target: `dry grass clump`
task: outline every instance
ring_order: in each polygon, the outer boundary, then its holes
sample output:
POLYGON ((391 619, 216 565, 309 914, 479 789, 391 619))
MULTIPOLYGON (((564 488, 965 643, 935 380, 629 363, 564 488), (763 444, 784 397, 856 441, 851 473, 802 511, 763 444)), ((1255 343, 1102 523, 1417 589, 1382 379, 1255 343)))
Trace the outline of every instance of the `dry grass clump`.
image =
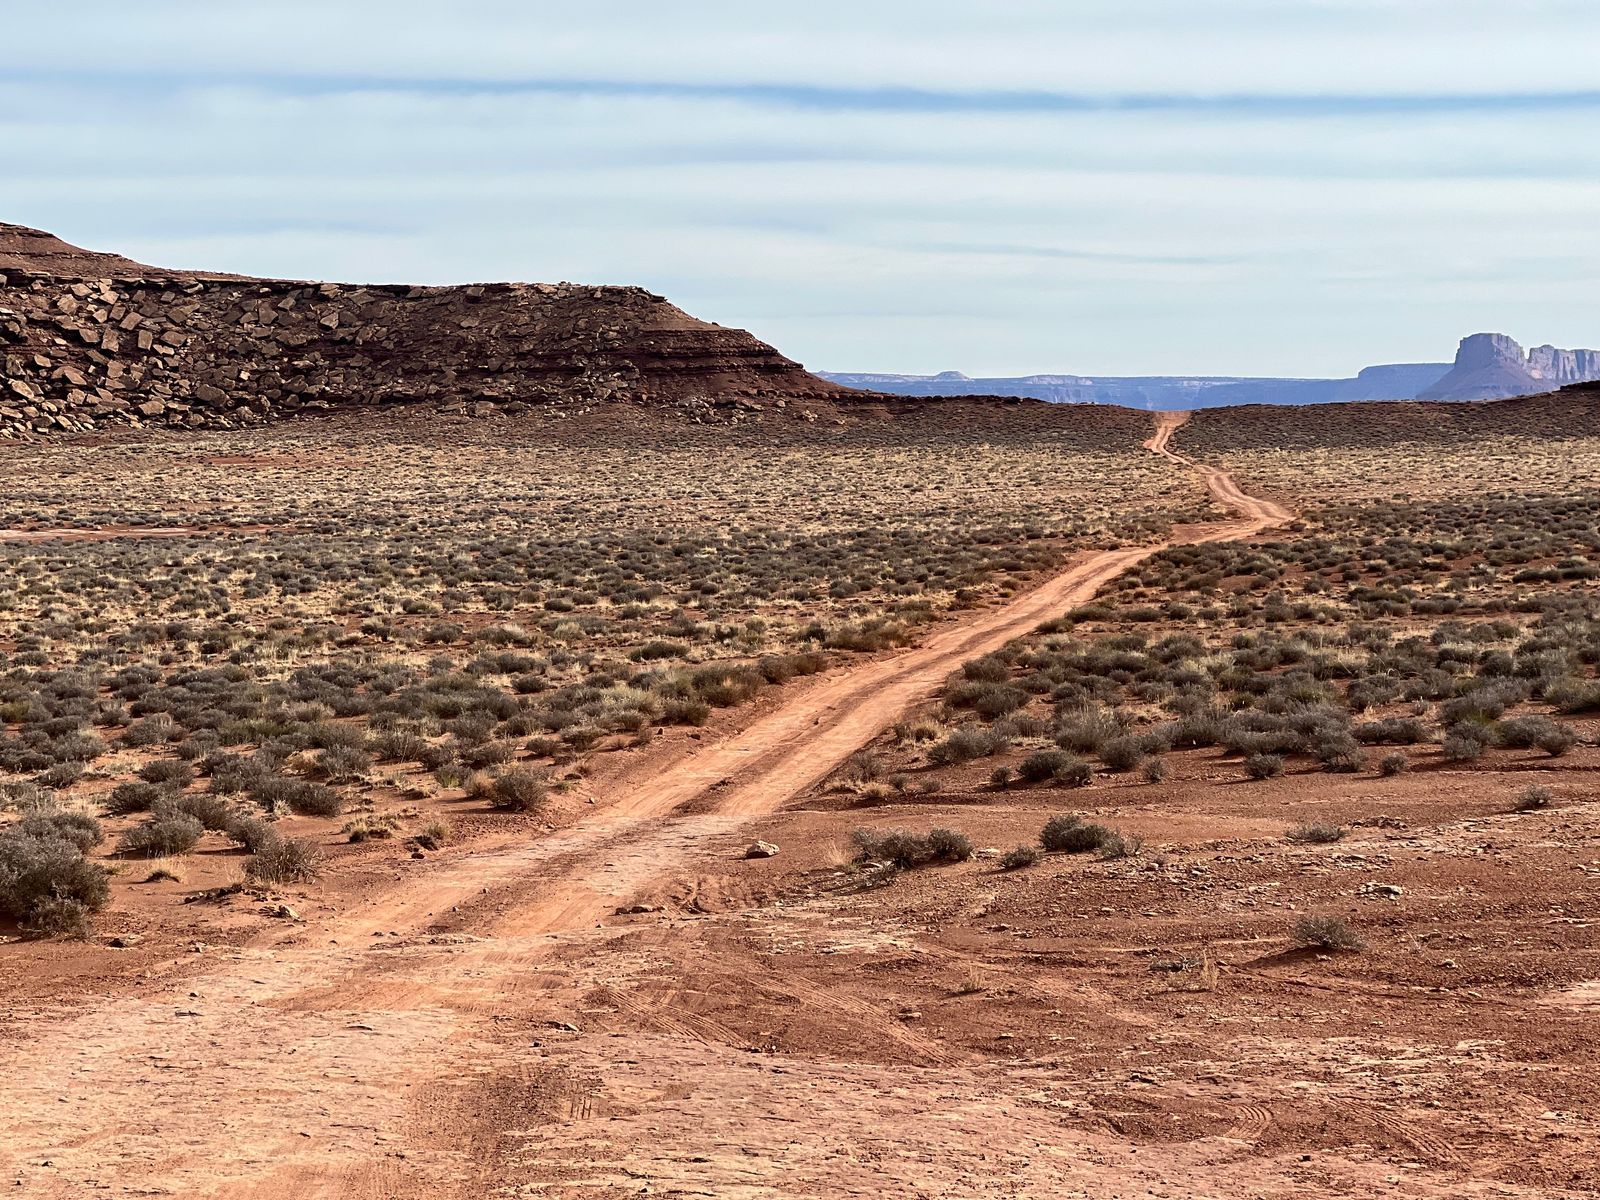
POLYGON ((959 831, 938 827, 925 834, 916 834, 902 829, 880 830, 861 828, 853 832, 852 841, 856 849, 856 861, 863 864, 882 863, 900 870, 908 870, 935 862, 963 862, 973 857, 974 849, 970 839, 959 831))
POLYGON ((245 869, 246 879, 253 884, 276 885, 313 881, 320 873, 324 857, 320 848, 308 839, 294 839, 272 838, 263 844, 252 857, 245 869))
POLYGON ((1365 948, 1365 942, 1344 918, 1328 915, 1307 915, 1298 918, 1291 930, 1290 937, 1291 943, 1295 948, 1335 951, 1357 951, 1365 948))

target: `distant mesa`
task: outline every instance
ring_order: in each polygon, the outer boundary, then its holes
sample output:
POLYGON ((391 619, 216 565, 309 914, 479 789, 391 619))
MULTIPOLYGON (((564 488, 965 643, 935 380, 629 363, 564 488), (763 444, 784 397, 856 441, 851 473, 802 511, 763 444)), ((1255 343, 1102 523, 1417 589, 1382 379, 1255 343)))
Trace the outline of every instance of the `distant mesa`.
POLYGON ((1507 398, 1551 391, 1561 387, 1600 380, 1600 350, 1561 350, 1545 345, 1526 353, 1512 338, 1497 334, 1478 334, 1463 340, 1455 363, 1392 364, 1367 367, 1352 379, 1315 379, 1198 376, 1190 377, 1091 377, 1072 375, 1037 375, 973 379, 954 371, 932 376, 820 372, 821 377, 845 386, 911 396, 934 397, 976 393, 1023 397, 1065 404, 1111 404, 1150 410, 1194 409, 1253 404, 1301 405, 1336 402, 1411 400, 1464 401, 1507 398))
POLYGON ((1193 409, 1265 403, 1298 405, 1346 401, 1409 399, 1440 381, 1450 369, 1449 363, 1370 366, 1354 378, 1344 380, 1215 376, 1173 377, 1093 377, 1064 374, 971 378, 956 371, 930 376, 818 372, 824 378, 847 387, 920 397, 949 397, 974 393, 1022 397, 1062 404, 1108 404, 1147 410, 1193 409))

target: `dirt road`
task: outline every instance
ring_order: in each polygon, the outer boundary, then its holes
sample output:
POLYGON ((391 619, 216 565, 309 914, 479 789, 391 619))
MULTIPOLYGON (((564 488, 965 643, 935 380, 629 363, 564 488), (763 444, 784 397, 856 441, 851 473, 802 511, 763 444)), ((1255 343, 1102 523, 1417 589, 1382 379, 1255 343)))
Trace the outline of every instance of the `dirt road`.
MULTIPOLYGON (((0 1047, 0 1178, 15 1179, 15 1196, 366 1197, 619 1194, 627 1163, 563 1170, 562 1182, 500 1187, 516 1176, 502 1137, 559 1100, 567 1121, 605 1121, 588 1091, 530 1069, 529 1029, 537 1026, 550 958, 605 934, 608 918, 714 838, 729 836, 812 786, 914 704, 934 694, 949 671, 1089 598, 1106 582, 1161 547, 1089 553, 1027 595, 946 628, 902 654, 820 677, 776 709, 690 755, 627 781, 587 820, 532 844, 439 856, 367 903, 232 952, 175 988, 154 983, 130 999, 92 1000, 80 1009, 25 1015, 27 1039, 0 1047)), ((842 1068, 778 1084, 693 1037, 654 1044, 653 1070, 701 1079, 694 1103, 668 1104, 678 1121, 708 1104, 795 1103, 788 1120, 801 1120, 842 1068)), ((962 1097, 970 1125, 947 1161, 954 1175, 926 1175, 932 1185, 955 1187, 958 1175, 1004 1194, 1048 1194, 1048 1175, 1017 1175, 1015 1188, 982 1164, 981 1146, 1005 1124, 1039 1126, 1023 1104, 993 1111, 976 1074, 941 1084, 962 1097)), ((1182 531, 1186 543, 1249 537, 1289 518, 1281 506, 1245 495, 1224 472, 1195 467, 1238 520, 1182 531)), ((684 1181, 716 1179, 707 1195, 794 1195, 733 1154, 685 1170, 684 1181)), ((913 1101, 884 1101, 818 1119, 871 1140, 873 1122, 894 1122, 913 1101)), ((641 1073, 638 1045, 605 1042, 591 1065, 620 1078, 641 1073)), ((1147 448, 1191 469, 1167 444, 1187 414, 1163 414, 1147 448)), ((938 1046, 896 1026, 893 1036, 937 1064, 938 1046)), ((665 1149, 640 1146, 641 1161, 653 1161, 665 1149)))

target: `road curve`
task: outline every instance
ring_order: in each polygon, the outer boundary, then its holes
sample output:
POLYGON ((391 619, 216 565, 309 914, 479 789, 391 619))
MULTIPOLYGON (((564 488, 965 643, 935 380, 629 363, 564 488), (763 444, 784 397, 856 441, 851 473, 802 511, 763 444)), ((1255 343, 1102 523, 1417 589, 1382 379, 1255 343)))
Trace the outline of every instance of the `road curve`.
MULTIPOLYGON (((820 676, 745 727, 628 781, 586 820, 532 843, 439 856, 370 901, 289 933, 261 937, 177 986, 152 984, 131 998, 99 999, 72 1013, 33 1019, 27 1041, 0 1045, 0 1170, 18 1183, 12 1196, 336 1197, 340 1200, 480 1195, 483 1182, 466 1139, 442 1137, 418 1112, 416 1097, 438 1095, 451 1080, 494 1071, 495 1019, 531 1009, 526 981, 552 946, 606 921, 616 908, 704 848, 706 839, 730 834, 806 791, 916 703, 934 696, 949 672, 1093 596, 1107 581, 1165 547, 1155 545, 1086 554, 1027 594, 939 629, 915 649, 820 676)), ((1187 414, 1161 414, 1147 448, 1203 475, 1215 500, 1239 514, 1234 520, 1184 531, 1183 543, 1213 542, 1253 536, 1290 518, 1283 507, 1245 494, 1226 472, 1196 465, 1168 447, 1187 414)))

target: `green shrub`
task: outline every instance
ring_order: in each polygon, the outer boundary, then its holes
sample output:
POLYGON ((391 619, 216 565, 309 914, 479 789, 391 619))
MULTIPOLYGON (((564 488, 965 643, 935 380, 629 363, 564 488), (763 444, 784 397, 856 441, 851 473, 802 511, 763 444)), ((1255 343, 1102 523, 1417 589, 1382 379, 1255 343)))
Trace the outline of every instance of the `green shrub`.
POLYGON ((224 830, 228 837, 243 849, 252 854, 257 854, 270 842, 278 839, 279 835, 270 822, 258 816, 234 813, 224 830))

